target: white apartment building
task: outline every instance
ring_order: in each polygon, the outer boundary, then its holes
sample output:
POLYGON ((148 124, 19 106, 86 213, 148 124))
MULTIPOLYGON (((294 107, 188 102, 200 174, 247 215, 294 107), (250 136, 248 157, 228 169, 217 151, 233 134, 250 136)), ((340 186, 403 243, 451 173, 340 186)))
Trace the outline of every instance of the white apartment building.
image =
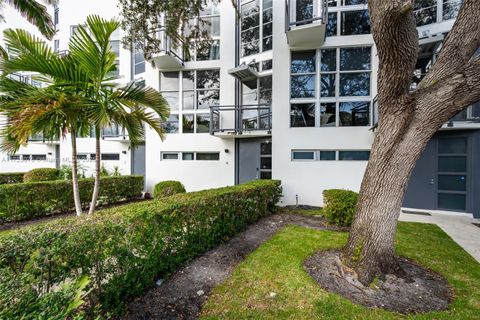
MULTIPOLYGON (((165 180, 180 180, 190 191, 236 184, 255 179, 280 179, 284 189, 283 204, 322 205, 323 189, 342 188, 358 191, 364 174, 375 133, 376 113, 376 86, 378 63, 375 46, 371 34, 366 0, 237 0, 237 6, 240 18, 229 0, 207 6, 198 19, 210 22, 205 27, 213 39, 208 45, 193 49, 188 59, 165 38, 162 50, 153 57, 153 63, 144 61, 141 54, 133 55, 119 46, 119 70, 125 81, 142 81, 160 91, 170 104, 171 116, 165 126, 167 137, 163 143, 153 130, 146 128, 145 145, 132 151, 127 137, 117 134, 102 139, 102 148, 111 163, 120 166, 123 173, 138 173, 146 175, 146 189, 151 190, 155 183, 165 180)), ((454 118, 434 137, 417 165, 406 195, 405 206, 419 209, 456 211, 470 213, 480 218, 480 200, 475 196, 480 189, 480 154, 479 107, 475 104, 454 118)), ((416 73, 412 77, 412 87, 419 81, 435 61, 443 40, 453 24, 462 0, 417 0, 416 14, 420 39, 420 50, 416 73)), ((61 0, 58 10, 58 33, 53 44, 60 50, 65 50, 75 25, 81 24, 89 13, 96 13, 108 18, 118 14, 116 1, 83 1, 80 7, 75 1, 61 0)), ((57 146, 31 143, 19 152, 33 155, 37 148, 43 148, 49 157, 68 155, 69 141, 60 141, 57 146)), ((81 139, 78 152, 87 156, 94 151, 93 139, 81 139)), ((0 171, 19 171, 20 166, 5 166, 2 162, 0 171)), ((161 27, 158 36, 164 38, 161 27)))

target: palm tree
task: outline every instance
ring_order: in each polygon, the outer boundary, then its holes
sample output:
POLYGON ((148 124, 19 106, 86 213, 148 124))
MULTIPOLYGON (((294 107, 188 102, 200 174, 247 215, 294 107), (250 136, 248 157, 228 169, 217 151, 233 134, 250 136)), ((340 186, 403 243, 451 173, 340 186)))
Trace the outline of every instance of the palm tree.
POLYGON ((88 107, 88 113, 95 131, 96 145, 95 184, 89 211, 89 214, 93 214, 97 202, 100 185, 101 159, 101 130, 116 124, 127 131, 133 147, 142 140, 144 132, 143 127, 144 123, 148 124, 163 139, 164 133, 161 123, 167 119, 169 115, 168 105, 159 92, 153 88, 140 86, 133 82, 126 85, 118 85, 118 77, 114 76, 116 69, 116 56, 111 47, 111 35, 121 26, 117 20, 106 20, 98 16, 94 15, 87 17, 86 26, 79 26, 78 30, 72 38, 69 47, 71 57, 77 62, 82 70, 88 77, 88 85, 85 92, 89 99, 95 102, 88 107))
POLYGON ((84 86, 88 78, 78 67, 74 59, 69 56, 58 56, 40 39, 23 30, 5 30, 4 35, 5 42, 13 53, 14 58, 3 60, 1 64, 4 74, 0 79, 0 110, 1 114, 7 117, 7 124, 0 133, 0 137, 3 141, 0 147, 9 151, 17 151, 19 146, 27 143, 30 136, 34 134, 44 134, 46 138, 52 140, 59 135, 63 137, 70 132, 72 147, 72 178, 75 207, 77 215, 82 215, 82 210, 78 185, 76 135, 84 135, 90 130, 87 114, 87 109, 92 103, 83 93, 84 86), (45 87, 39 88, 26 83, 8 78, 9 74, 23 71, 36 72, 45 87))
MULTIPOLYGON (((12 6, 23 16, 31 23, 36 26, 39 30, 47 39, 51 40, 55 33, 55 29, 54 24, 51 17, 48 12, 46 6, 34 0, 1 0, 0 5, 6 3, 12 6)), ((56 5, 58 2, 58 0, 44 0, 43 2, 48 5, 56 5)), ((0 15, 0 19, 4 20, 4 16, 0 15)))

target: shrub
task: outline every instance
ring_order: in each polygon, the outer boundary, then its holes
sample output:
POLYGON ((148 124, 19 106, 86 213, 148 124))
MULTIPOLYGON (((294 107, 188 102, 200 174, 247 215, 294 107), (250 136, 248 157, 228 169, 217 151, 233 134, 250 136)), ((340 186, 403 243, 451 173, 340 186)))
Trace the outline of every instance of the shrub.
POLYGON ((25 173, 0 173, 0 185, 5 184, 22 183, 23 181, 23 177, 25 173))
MULTIPOLYGON (((0 185, 0 223, 24 220, 35 217, 70 211, 75 208, 71 180, 59 180, 55 181, 37 182, 3 185, 0 185)), ((139 198, 143 190, 144 184, 142 176, 122 176, 118 177, 109 177, 101 178, 99 200, 99 204, 110 204, 125 200, 129 200, 139 198)), ((80 197, 84 208, 88 206, 91 199, 93 189, 94 179, 79 179, 80 197)))
POLYGON ((165 197, 180 193, 185 193, 186 191, 184 186, 181 182, 177 181, 163 181, 161 182, 156 184, 154 188, 154 197, 157 198, 165 197))
MULTIPOLYGON (((23 279, 31 285, 11 292, 8 297, 0 295, 0 319, 12 315, 20 317, 26 313, 18 302, 28 296, 33 305, 40 305, 47 293, 58 290, 65 281, 75 281, 86 276, 90 279, 84 308, 91 310, 95 308, 104 312, 113 312, 123 305, 124 301, 142 293, 154 284, 157 276, 164 277, 192 258, 221 243, 242 230, 252 223, 274 211, 281 194, 280 182, 270 180, 261 180, 237 186, 176 195, 158 200, 135 203, 99 211, 95 215, 81 218, 70 217, 39 225, 32 225, 0 235, 0 274, 9 274, 4 278, 23 279)), ((29 310, 29 318, 41 318, 35 310, 29 310)))
POLYGON ((349 190, 333 189, 328 190, 324 190, 323 193, 324 207, 322 213, 327 219, 331 223, 341 226, 350 226, 352 222, 356 207, 358 195, 357 193, 349 190))
POLYGON ((35 182, 52 181, 59 180, 60 178, 60 172, 58 169, 52 168, 37 168, 25 173, 25 174, 23 178, 23 182, 27 183, 30 182, 35 182))

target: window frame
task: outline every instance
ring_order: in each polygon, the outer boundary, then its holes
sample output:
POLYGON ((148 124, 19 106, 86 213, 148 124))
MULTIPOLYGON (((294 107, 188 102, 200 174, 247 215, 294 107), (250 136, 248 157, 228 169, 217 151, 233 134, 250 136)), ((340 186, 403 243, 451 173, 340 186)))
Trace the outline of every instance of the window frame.
MULTIPOLYGON (((355 127, 364 128, 371 127, 373 122, 373 114, 372 110, 373 106, 372 100, 373 68, 374 63, 373 48, 371 45, 354 45, 356 46, 333 47, 327 47, 315 50, 315 61, 316 75, 315 97, 303 98, 291 98, 291 92, 289 93, 290 97, 290 106, 289 111, 291 114, 292 106, 298 104, 315 104, 315 128, 350 127, 355 127), (353 103, 355 102, 362 102, 369 103, 369 116, 368 125, 364 126, 340 126, 340 103, 353 103), (360 74, 363 73, 369 73, 369 96, 340 96, 340 83, 342 74, 360 74), (370 61, 368 69, 356 70, 341 70, 340 62, 342 49, 353 49, 356 48, 370 48, 370 61), (321 125, 321 110, 322 104, 335 103, 335 126, 329 125, 321 125), (322 81, 322 75, 335 75, 335 95, 330 97, 321 97, 322 81), (325 50, 335 50, 335 70, 322 71, 322 52, 325 50)), ((290 128, 312 128, 312 126, 292 126, 291 115, 290 117, 290 128)), ((291 81, 292 77, 300 73, 290 73, 290 79, 289 87, 291 91, 291 81)), ((293 60, 291 54, 290 59, 290 69, 293 60)))
POLYGON ((239 15, 240 13, 240 54, 241 58, 247 57, 260 54, 264 52, 272 51, 273 47, 273 13, 273 1, 265 0, 243 0, 240 4, 239 15), (248 5, 255 2, 258 2, 259 11, 258 12, 258 25, 247 29, 243 30, 242 26, 243 16, 243 6, 248 5), (244 43, 242 40, 242 33, 251 30, 255 28, 259 28, 259 36, 258 40, 252 40, 244 43), (254 53, 244 54, 243 48, 245 44, 249 44, 254 42, 258 41, 258 51, 254 53), (267 11, 271 11, 271 21, 266 23, 264 21, 264 13, 267 11), (267 24, 271 24, 271 34, 265 37, 264 34, 265 30, 264 29, 267 24), (271 44, 269 49, 265 49, 264 42, 266 38, 270 38, 271 44), (265 3, 267 2, 272 3, 270 7, 265 8, 265 3))

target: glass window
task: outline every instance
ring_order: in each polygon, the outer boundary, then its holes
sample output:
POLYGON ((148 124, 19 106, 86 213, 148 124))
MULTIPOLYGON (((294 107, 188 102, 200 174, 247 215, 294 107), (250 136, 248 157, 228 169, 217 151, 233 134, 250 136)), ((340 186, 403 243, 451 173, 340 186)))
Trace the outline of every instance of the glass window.
POLYGON ((370 32, 370 20, 368 10, 357 10, 355 11, 347 11, 341 12, 341 35, 348 35, 369 34, 370 32))
POLYGON ((178 160, 179 156, 178 152, 162 152, 162 160, 178 160))
POLYGON ((340 48, 340 70, 344 71, 347 70, 371 70, 371 47, 354 47, 352 48, 340 48))
POLYGON ((444 0, 443 5, 443 20, 447 20, 456 18, 459 12, 461 6, 463 2, 463 0, 444 0))
POLYGON ((163 125, 162 126, 166 133, 178 133, 179 131, 179 115, 173 115, 175 114, 171 115, 170 115, 167 121, 163 123, 163 125))
POLYGON ((120 160, 120 155, 118 154, 114 154, 104 153, 106 154, 101 154, 101 160, 108 161, 116 161, 120 160))
POLYGON ((272 168, 272 157, 262 157, 260 160, 260 168, 263 170, 271 170, 272 168))
POLYGON ((193 91, 184 91, 183 94, 183 110, 192 110, 194 109, 195 101, 195 92, 193 91))
POLYGON ((30 161, 31 159, 31 155, 22 155, 22 160, 26 161, 30 161))
POLYGON ((343 102, 339 104, 339 114, 340 126, 368 126, 370 121, 369 122, 370 116, 370 102, 343 102))
POLYGON ((467 157, 465 156, 440 156, 438 162, 438 171, 443 172, 467 172, 467 157))
POLYGON ((297 0, 295 1, 296 5, 296 19, 297 23, 299 23, 305 20, 311 20, 313 17, 314 5, 314 1, 312 0, 297 0))
POLYGON ((291 117, 291 127, 315 127, 315 103, 309 103, 307 104, 292 104, 290 113, 291 117))
POLYGON ((184 133, 194 133, 194 115, 192 114, 184 114, 182 118, 183 132, 184 133))
POLYGON ((199 133, 209 133, 210 131, 210 114, 197 114, 196 117, 197 124, 196 128, 196 132, 199 133))
POLYGON ((195 88, 195 72, 193 71, 183 71, 182 76, 182 82, 183 90, 191 90, 195 88))
MULTIPOLYGON (((337 59, 336 55, 337 49, 323 49, 325 50, 321 50, 321 64, 320 68, 322 72, 328 72, 330 71, 335 72, 336 70, 336 59, 337 59)), ((346 49, 341 49, 344 50, 346 49)))
POLYGON ((271 50, 273 37, 272 35, 273 19, 273 13, 272 0, 255 0, 241 5, 241 28, 242 56, 246 56, 264 51, 271 50))
POLYGON ((293 151, 292 154, 292 159, 295 160, 315 160, 315 152, 313 151, 293 151))
POLYGON ((259 80, 259 103, 262 104, 270 104, 272 101, 272 78, 271 76, 267 76, 265 77, 260 77, 259 80))
POLYGON ((196 87, 200 89, 219 89, 220 87, 220 71, 218 70, 198 70, 197 73, 197 85, 196 87))
POLYGON ((38 155, 32 155, 32 160, 37 161, 45 161, 46 159, 46 155, 40 155, 36 154, 38 155))
POLYGON ((466 183, 467 177, 464 175, 438 175, 438 188, 439 190, 448 191, 466 191, 466 183))
POLYGON ((87 160, 87 156, 89 155, 85 154, 77 154, 77 160, 87 160))
POLYGON ((220 159, 219 153, 218 152, 214 153, 210 152, 197 152, 196 155, 196 160, 209 161, 215 161, 220 159))
POLYGON ((175 111, 179 110, 179 93, 177 92, 161 92, 161 93, 163 97, 169 105, 171 111, 175 111))
POLYGON ((321 78, 320 79, 321 83, 320 94, 321 97, 335 97, 336 93, 335 87, 336 83, 336 74, 321 74, 321 78))
POLYGON ((344 0, 344 5, 352 5, 367 4, 367 0, 344 0))
POLYGON ((465 211, 466 209, 466 195, 462 194, 439 193, 438 193, 438 206, 440 209, 455 210, 465 211))
POLYGON ((20 155, 9 155, 9 160, 15 161, 16 160, 20 160, 20 155))
POLYGON ((337 12, 332 12, 334 13, 328 13, 328 21, 326 27, 326 36, 328 37, 337 36, 337 12))
POLYGON ((219 60, 220 58, 220 41, 218 40, 211 40, 213 41, 208 41, 198 46, 196 54, 196 60, 198 61, 213 60, 219 60))
POLYGON ((336 151, 320 151, 320 160, 323 161, 335 161, 336 159, 336 151))
POLYGON ((320 126, 323 127, 332 127, 336 126, 336 103, 321 103, 320 106, 320 126))
POLYGON ((182 160, 189 161, 195 160, 194 159, 194 153, 192 152, 183 152, 182 155, 182 160))
POLYGON ((438 152, 441 154, 466 154, 467 152, 467 138, 463 137, 458 137, 460 138, 440 138, 438 141, 438 152))
POLYGON ((370 72, 365 72, 363 73, 340 73, 340 96, 370 96, 370 72))
POLYGON ((368 160, 370 156, 370 151, 339 151, 339 160, 346 161, 368 161, 368 160))
POLYGON ((437 21, 437 0, 416 0, 414 6, 414 11, 417 23, 417 26, 421 26, 433 23, 437 21))
POLYGON ((177 72, 161 72, 160 75, 160 87, 161 91, 178 91, 179 89, 179 73, 177 72))
POLYGON ((291 98, 311 98, 315 97, 315 91, 316 75, 315 74, 311 75, 292 75, 291 80, 291 98))
POLYGON ((134 55, 134 74, 136 75, 145 72, 145 64, 144 53, 141 51, 135 51, 134 55))
POLYGON ((218 90, 198 90, 197 93, 197 108, 200 109, 209 109, 210 106, 218 105, 219 103, 220 96, 220 91, 218 90))
POLYGON ((302 73, 311 73, 316 71, 315 64, 316 66, 316 55, 315 51, 308 51, 304 52, 292 52, 291 67, 291 74, 302 73))
POLYGON ((271 155, 272 153, 272 143, 266 142, 268 143, 261 143, 261 155, 271 155))
POLYGON ((272 179, 272 172, 270 171, 261 171, 260 174, 260 179, 272 179))

